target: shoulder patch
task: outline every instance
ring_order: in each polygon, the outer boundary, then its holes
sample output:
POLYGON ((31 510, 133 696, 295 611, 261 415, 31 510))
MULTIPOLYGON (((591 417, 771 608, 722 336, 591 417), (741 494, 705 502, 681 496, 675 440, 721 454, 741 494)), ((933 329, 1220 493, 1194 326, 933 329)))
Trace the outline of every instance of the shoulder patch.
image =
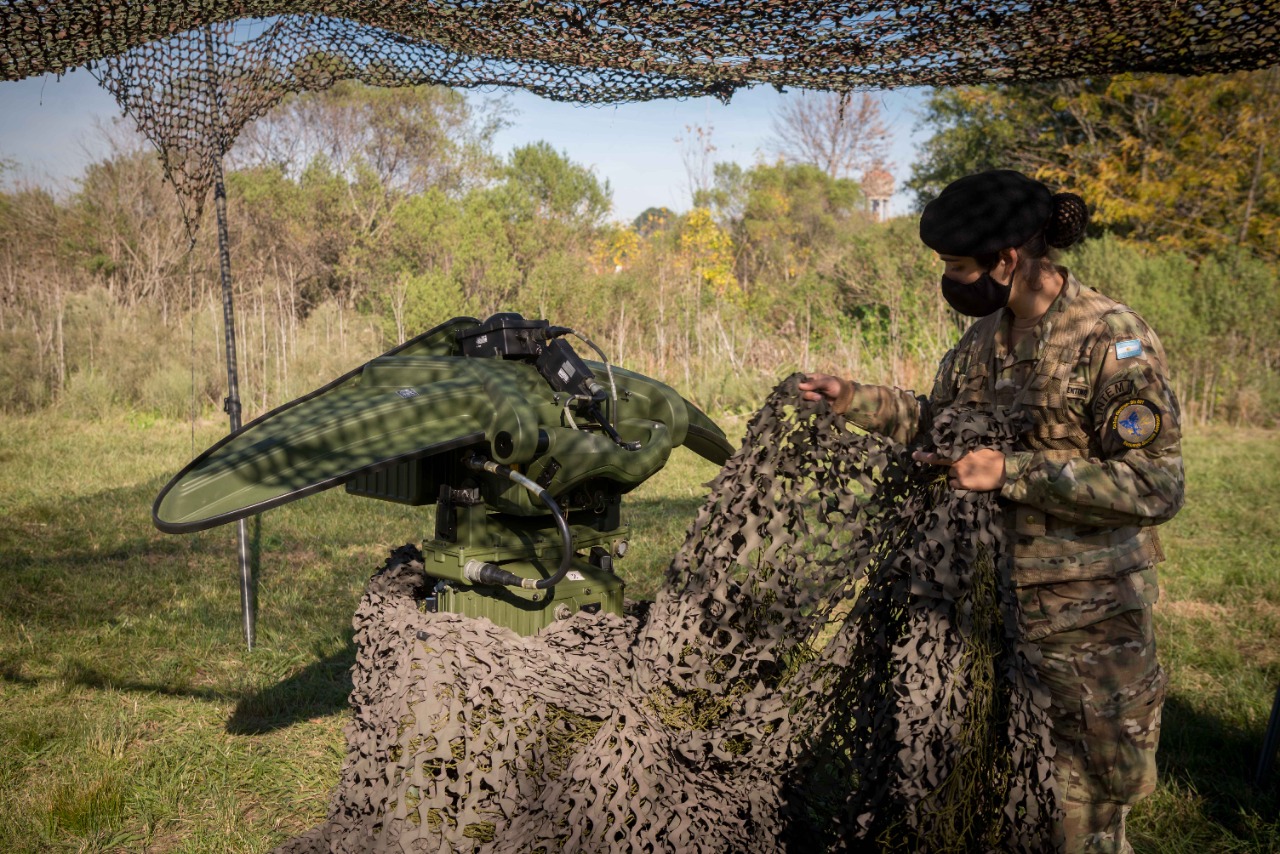
POLYGON ((1115 346, 1116 359, 1124 359, 1143 355, 1143 347, 1140 339, 1135 338, 1117 342, 1115 346))
POLYGON ((1136 398, 1128 401, 1117 408, 1110 421, 1110 429, 1123 446, 1132 449, 1141 448, 1151 443, 1159 434, 1161 426, 1161 412, 1155 404, 1145 399, 1136 398))
POLYGON ((1094 402, 1093 411, 1095 423, 1101 422, 1113 403, 1118 400, 1125 397, 1132 398, 1136 393, 1136 386, 1133 380, 1127 377, 1122 377, 1113 381, 1105 387, 1101 393, 1097 395, 1094 402))

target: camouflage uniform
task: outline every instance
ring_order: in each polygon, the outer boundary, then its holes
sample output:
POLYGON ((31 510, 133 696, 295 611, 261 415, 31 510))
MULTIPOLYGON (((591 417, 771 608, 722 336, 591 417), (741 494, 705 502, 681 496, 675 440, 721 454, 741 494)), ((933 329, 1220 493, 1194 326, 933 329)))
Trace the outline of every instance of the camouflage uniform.
POLYGON ((1088 288, 1060 267, 1067 285, 1032 332, 1010 349, 1010 313, 1007 308, 976 321, 943 360, 930 397, 879 386, 851 386, 837 403, 855 423, 903 442, 914 442, 932 424, 932 414, 949 405, 1022 407, 1033 424, 1006 460, 1006 483, 1001 490, 1008 531, 1013 532, 1014 576, 1022 606, 1022 629, 1041 649, 1040 675, 1051 691, 1056 770, 1065 812, 1066 852, 1128 852, 1123 823, 1131 805, 1154 789, 1155 758, 1166 677, 1156 661, 1151 609, 1158 596, 1155 564, 1164 559, 1153 526, 1170 519, 1183 504, 1178 403, 1166 379, 1165 354, 1154 332, 1129 309, 1088 288))

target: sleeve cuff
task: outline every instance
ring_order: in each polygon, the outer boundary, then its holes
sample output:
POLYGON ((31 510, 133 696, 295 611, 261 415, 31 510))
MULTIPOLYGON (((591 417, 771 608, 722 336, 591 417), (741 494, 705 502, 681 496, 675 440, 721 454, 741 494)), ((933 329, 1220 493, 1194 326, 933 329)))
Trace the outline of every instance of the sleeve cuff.
POLYGON ((1035 452, 1027 451, 1005 454, 1005 482, 1001 489, 1001 496, 1013 500, 1019 500, 1026 492, 1025 485, 1021 482, 1026 469, 1030 466, 1035 452))
POLYGON ((858 384, 850 380, 842 380, 840 393, 832 405, 832 410, 838 414, 843 414, 847 412, 852 402, 857 385, 858 384))

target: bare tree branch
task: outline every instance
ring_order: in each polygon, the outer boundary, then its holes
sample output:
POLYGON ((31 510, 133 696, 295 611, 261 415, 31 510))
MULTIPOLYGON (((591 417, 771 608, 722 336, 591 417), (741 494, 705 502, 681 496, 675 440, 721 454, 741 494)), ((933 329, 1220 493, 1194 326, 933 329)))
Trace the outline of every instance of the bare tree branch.
POLYGON ((803 92, 785 101, 772 119, 773 151, 788 161, 813 164, 834 178, 854 177, 871 168, 886 165, 892 139, 883 118, 879 102, 871 94, 803 92))

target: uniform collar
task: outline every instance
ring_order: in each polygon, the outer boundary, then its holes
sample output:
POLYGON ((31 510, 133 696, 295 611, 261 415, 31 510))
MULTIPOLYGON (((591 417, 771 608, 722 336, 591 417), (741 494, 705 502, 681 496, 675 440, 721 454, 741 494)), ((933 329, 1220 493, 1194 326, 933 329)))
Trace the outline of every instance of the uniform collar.
MULTIPOLYGON (((1039 321, 1038 326, 1043 326, 1057 315, 1065 311, 1079 294, 1081 289, 1082 285, 1067 268, 1055 265, 1055 270, 1065 278, 1065 284, 1039 321)), ((1010 308, 1006 307, 1002 309, 1003 315, 1002 320, 1004 325, 1008 326, 1012 321, 1013 316, 1010 308)))
POLYGON ((1060 266, 1055 266, 1056 271, 1065 278, 1065 284, 1059 294, 1051 304, 1049 308, 1041 319, 1041 326, 1052 318, 1064 312, 1080 293, 1082 285, 1067 268, 1060 266))
MULTIPOLYGON (((1027 353, 1030 358, 1038 358, 1042 355, 1044 343, 1049 339, 1057 322, 1075 299, 1079 295, 1082 285, 1067 268, 1055 265, 1055 270, 1065 278, 1065 284, 1044 314, 1032 329, 1030 339, 1035 342, 1034 355, 1027 353)), ((1009 355, 1008 343, 1010 339, 1013 315, 1009 307, 1001 309, 1002 315, 996 333, 997 351, 1009 355)))

